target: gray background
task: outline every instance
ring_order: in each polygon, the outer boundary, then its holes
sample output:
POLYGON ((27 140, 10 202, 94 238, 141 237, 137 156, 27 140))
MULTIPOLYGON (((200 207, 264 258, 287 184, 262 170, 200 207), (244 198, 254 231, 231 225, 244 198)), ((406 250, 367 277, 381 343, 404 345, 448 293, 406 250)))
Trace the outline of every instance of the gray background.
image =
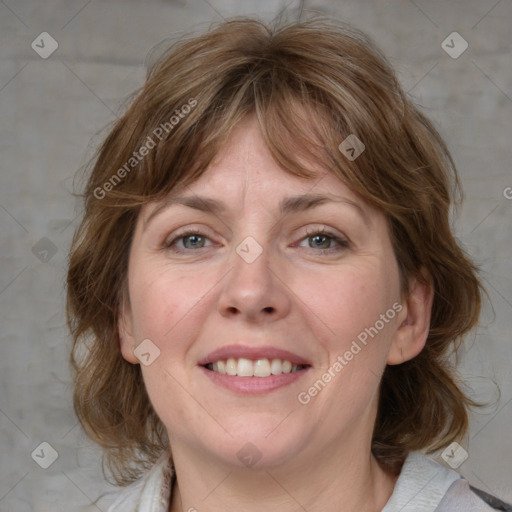
MULTIPOLYGON (((292 19, 299 3, 267 0, 101 1, 26 1, 0 0, 0 327, 0 512, 67 511, 89 503, 109 487, 102 480, 99 461, 100 452, 81 432, 71 407, 71 390, 68 357, 70 344, 64 317, 64 281, 68 246, 80 212, 72 193, 74 174, 88 159, 99 140, 97 133, 113 120, 127 94, 143 84, 148 51, 163 40, 188 30, 201 31, 210 23, 234 15, 256 14, 268 19, 286 6, 292 19), (47 60, 40 57, 30 46, 46 30, 58 43, 58 48, 47 60), (43 442, 50 443, 59 456, 47 470, 40 467, 33 459, 49 461, 49 448, 36 448, 43 442)), ((486 305, 480 328, 470 340, 461 365, 466 382, 475 389, 478 399, 497 400, 495 381, 502 391, 500 401, 471 416, 471 430, 465 445, 470 457, 457 469, 477 486, 512 502, 512 385, 509 366, 512 359, 512 299, 510 217, 512 211, 511 188, 512 77, 511 46, 512 4, 510 0, 450 1, 395 0, 378 2, 309 0, 305 9, 347 20, 369 33, 389 56, 404 85, 435 122, 451 148, 462 178, 467 200, 453 221, 457 236, 480 266, 493 306, 486 305), (457 31, 470 46, 457 60, 449 56, 440 45, 451 32, 457 31)), ((98 503, 98 510, 106 510, 109 501, 106 497, 98 503)))

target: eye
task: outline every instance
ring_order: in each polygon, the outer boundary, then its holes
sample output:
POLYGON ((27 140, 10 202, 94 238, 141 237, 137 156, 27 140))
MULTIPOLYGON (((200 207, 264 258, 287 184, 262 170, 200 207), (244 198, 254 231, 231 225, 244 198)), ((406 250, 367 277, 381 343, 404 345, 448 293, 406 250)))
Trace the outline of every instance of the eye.
MULTIPOLYGON (((318 252, 332 252, 341 251, 349 248, 349 242, 341 237, 337 234, 326 229, 322 228, 313 230, 307 233, 307 236, 300 241, 298 245, 304 248, 304 242, 308 243, 307 247, 318 252)), ((212 241, 200 231, 196 230, 188 230, 178 234, 173 238, 164 243, 164 248, 177 253, 183 253, 201 249, 213 245, 212 241)))
POLYGON ((307 236, 299 244, 299 246, 304 246, 303 243, 308 242, 308 248, 317 249, 321 252, 327 252, 338 251, 346 249, 349 247, 349 242, 333 232, 323 228, 308 232, 307 236))
POLYGON ((164 244, 165 248, 179 253, 202 248, 209 246, 212 243, 206 244, 212 241, 202 233, 196 230, 189 230, 179 234, 175 237, 164 244))

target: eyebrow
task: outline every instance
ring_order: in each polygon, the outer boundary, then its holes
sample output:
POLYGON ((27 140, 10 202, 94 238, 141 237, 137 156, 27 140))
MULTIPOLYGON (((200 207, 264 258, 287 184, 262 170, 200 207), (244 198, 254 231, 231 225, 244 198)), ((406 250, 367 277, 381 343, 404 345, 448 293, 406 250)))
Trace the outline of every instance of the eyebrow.
POLYGON ((222 203, 216 200, 204 197, 196 196, 178 196, 167 200, 155 208, 148 217, 145 222, 146 226, 154 217, 171 206, 177 204, 183 205, 196 210, 208 213, 211 213, 217 216, 226 211, 226 206, 222 203))
MULTIPOLYGON (((353 207, 360 215, 364 219, 365 224, 369 225, 369 219, 366 211, 357 203, 347 198, 342 198, 326 194, 305 194, 286 198, 281 201, 279 208, 281 215, 283 216, 306 211, 330 202, 347 204, 353 207)), ((148 217, 144 224, 146 225, 157 215, 171 206, 177 204, 186 206, 193 209, 218 216, 225 212, 227 208, 225 204, 214 199, 197 196, 179 196, 169 199, 155 208, 148 217)))

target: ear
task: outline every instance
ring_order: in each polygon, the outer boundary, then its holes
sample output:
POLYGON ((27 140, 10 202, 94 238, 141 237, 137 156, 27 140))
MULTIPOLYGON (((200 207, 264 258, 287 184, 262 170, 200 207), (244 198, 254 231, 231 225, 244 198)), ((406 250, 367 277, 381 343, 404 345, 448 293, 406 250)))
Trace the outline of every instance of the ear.
POLYGON ((135 364, 140 363, 134 353, 135 346, 135 339, 133 335, 133 327, 132 314, 127 291, 122 294, 121 304, 119 308, 118 329, 120 348, 123 358, 130 363, 135 364))
POLYGON ((409 292, 399 316, 399 326, 395 333, 388 355, 387 364, 392 365, 396 365, 412 359, 420 353, 425 345, 429 331, 433 298, 433 288, 430 277, 426 275, 426 272, 422 271, 421 274, 423 279, 416 277, 410 280, 409 285, 409 292))

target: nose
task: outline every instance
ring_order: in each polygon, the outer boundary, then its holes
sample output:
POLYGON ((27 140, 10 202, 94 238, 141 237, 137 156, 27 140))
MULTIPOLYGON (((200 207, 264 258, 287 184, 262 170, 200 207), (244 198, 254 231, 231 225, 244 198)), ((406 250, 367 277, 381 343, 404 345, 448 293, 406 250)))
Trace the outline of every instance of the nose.
POLYGON ((234 252, 232 259, 232 269, 227 275, 218 300, 218 310, 222 316, 231 318, 238 317, 251 323, 266 322, 272 322, 282 318, 289 314, 291 307, 291 292, 285 281, 284 273, 277 268, 278 262, 271 258, 268 249, 263 249, 262 253, 253 261, 247 259, 234 252))

